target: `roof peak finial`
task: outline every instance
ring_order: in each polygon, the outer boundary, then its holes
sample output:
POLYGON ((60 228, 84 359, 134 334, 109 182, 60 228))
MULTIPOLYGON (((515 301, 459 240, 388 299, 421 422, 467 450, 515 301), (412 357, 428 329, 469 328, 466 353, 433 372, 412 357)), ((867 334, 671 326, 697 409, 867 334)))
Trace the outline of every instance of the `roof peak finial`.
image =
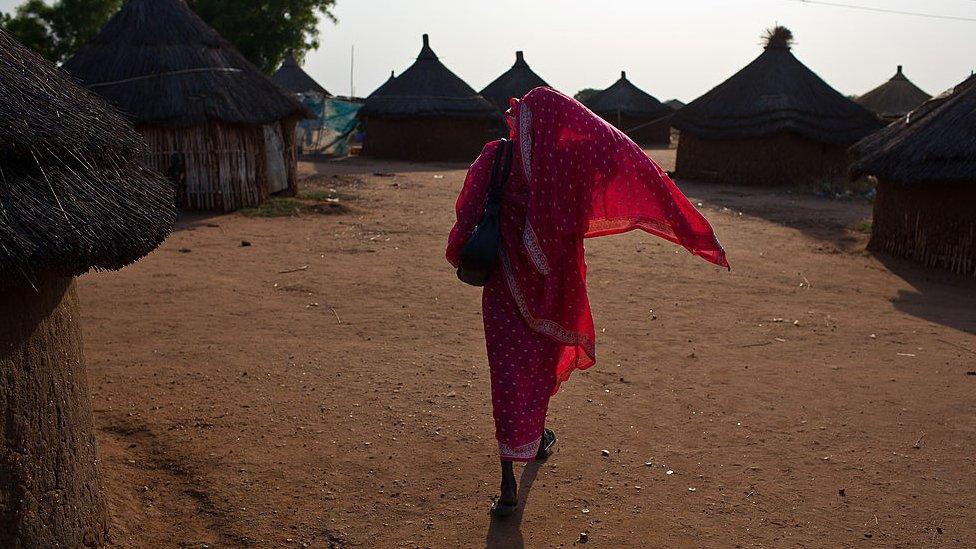
POLYGON ((426 32, 422 36, 422 48, 419 55, 418 54, 418 59, 424 59, 428 60, 437 59, 436 55, 433 51, 430 46, 429 40, 429 36, 426 32))
POLYGON ((620 77, 622 80, 626 80, 626 72, 625 70, 621 70, 620 77))
POLYGON ((297 58, 295 54, 294 49, 288 49, 284 58, 283 63, 284 66, 299 66, 297 58))
POLYGON ((516 62, 524 62, 524 55, 523 51, 519 50, 515 52, 516 54, 516 62))
POLYGON ((897 64, 897 74, 903 74, 903 66, 899 64, 898 66, 897 64))
POLYGON ((794 41, 793 33, 783 25, 778 25, 773 28, 767 29, 764 38, 765 44, 764 49, 769 50, 790 50, 794 41))

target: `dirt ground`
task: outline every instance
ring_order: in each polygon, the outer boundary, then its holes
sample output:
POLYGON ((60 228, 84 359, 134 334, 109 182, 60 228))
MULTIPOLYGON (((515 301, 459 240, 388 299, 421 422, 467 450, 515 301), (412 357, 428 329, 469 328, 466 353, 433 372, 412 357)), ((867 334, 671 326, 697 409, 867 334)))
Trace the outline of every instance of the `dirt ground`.
MULTIPOLYGON (((557 453, 545 464, 518 468, 523 511, 508 521, 494 523, 486 512, 497 490, 497 469, 478 290, 459 284, 442 254, 465 167, 352 160, 301 165, 314 189, 340 191, 351 212, 270 218, 230 215, 186 218, 161 249, 123 272, 85 275, 79 288, 102 466, 111 506, 113 544, 118 547, 568 547, 581 544, 602 547, 976 547, 976 344, 976 282, 863 252, 866 236, 853 228, 870 215, 870 203, 679 182, 713 223, 734 268, 727 273, 647 234, 635 233, 587 241, 590 292, 598 333, 598 365, 574 376, 551 402, 550 424, 560 437, 557 453)), ((673 163, 673 151, 651 151, 665 167, 673 163)))

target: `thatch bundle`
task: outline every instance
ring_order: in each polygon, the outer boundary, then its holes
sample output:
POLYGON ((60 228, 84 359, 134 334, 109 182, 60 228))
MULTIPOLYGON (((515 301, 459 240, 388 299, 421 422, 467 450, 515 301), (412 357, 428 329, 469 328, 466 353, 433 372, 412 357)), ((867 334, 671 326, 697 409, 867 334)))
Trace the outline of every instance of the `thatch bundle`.
POLYGON ((848 166, 844 152, 847 147, 882 125, 875 115, 833 89, 796 58, 791 51, 793 34, 782 26, 767 32, 764 53, 727 80, 675 113, 672 123, 681 132, 675 170, 680 177, 720 181, 738 184, 782 185, 816 180, 820 181, 845 176, 848 166), (790 151, 788 156, 779 157, 774 149, 790 151), (791 143, 779 145, 780 140, 791 143), (731 154, 734 158, 721 158, 731 154))
POLYGON ((919 88, 904 75, 902 66, 898 64, 896 74, 882 85, 856 98, 856 102, 875 113, 882 119, 888 121, 894 121, 927 101, 931 96, 919 88))
POLYGON ((182 205, 186 208, 228 210, 257 204, 272 192, 295 189, 294 128, 297 119, 311 115, 296 99, 279 88, 187 7, 183 0, 128 0, 89 43, 84 45, 63 67, 88 87, 121 109, 150 143, 149 165, 178 179, 182 205))
POLYGON ((331 94, 302 69, 294 55, 294 51, 288 51, 284 60, 281 66, 271 77, 272 81, 284 90, 296 94, 315 94, 326 97, 331 97, 331 94))
POLYGON ((621 71, 620 79, 612 85, 588 98, 584 103, 587 107, 625 133, 640 145, 668 144, 670 140, 670 116, 674 110, 639 88, 627 79, 625 71, 621 71))
POLYGON ((425 33, 421 51, 414 63, 397 77, 389 80, 369 96, 360 112, 366 131, 363 153, 367 155, 408 160, 470 160, 476 156, 497 125, 497 109, 441 63, 429 45, 429 39, 425 33))
POLYGON ((174 193, 168 181, 138 163, 143 143, 118 113, 108 108, 98 97, 75 84, 70 77, 15 41, 6 31, 0 30, 0 142, 0 373, 0 411, 5 419, 0 424, 0 547, 99 547, 105 542, 108 520, 98 471, 90 401, 81 345, 77 299, 72 278, 91 269, 118 269, 149 253, 167 236, 175 220, 174 193))
POLYGON ((512 67, 486 86, 480 93, 486 99, 496 106, 501 112, 505 112, 509 107, 509 99, 514 98, 521 98, 534 88, 549 85, 542 78, 531 69, 525 60, 523 51, 516 51, 516 60, 512 67))
POLYGON ((853 149, 859 158, 851 168, 853 177, 874 176, 878 179, 878 193, 875 203, 870 249, 909 258, 924 264, 970 275, 976 275, 976 136, 976 78, 971 77, 958 86, 923 105, 879 132, 859 142, 853 149))

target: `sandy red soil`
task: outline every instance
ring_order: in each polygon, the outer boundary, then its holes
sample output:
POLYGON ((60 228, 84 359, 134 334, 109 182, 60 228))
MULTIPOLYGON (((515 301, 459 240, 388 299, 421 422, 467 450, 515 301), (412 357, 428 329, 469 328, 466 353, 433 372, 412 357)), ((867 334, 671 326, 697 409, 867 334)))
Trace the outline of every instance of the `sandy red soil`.
MULTIPOLYGON (((119 547, 550 547, 579 545, 581 531, 595 547, 976 547, 976 375, 976 289, 976 282, 865 253, 866 236, 851 229, 870 214, 870 203, 689 183, 680 184, 711 220, 728 251, 734 270, 726 273, 663 241, 638 233, 588 241, 589 285, 598 331, 598 365, 575 375, 552 401, 550 423, 560 437, 557 453, 545 464, 519 468, 523 511, 507 522, 492 522, 486 512, 496 492, 497 475, 478 290, 459 284, 441 255, 465 167, 350 161, 302 165, 315 185, 357 195, 348 214, 267 219, 233 215, 186 218, 159 251, 119 273, 85 275, 80 283, 86 344, 103 469, 111 504, 113 543, 119 547)), ((666 165, 674 160, 666 151, 653 153, 666 165)))

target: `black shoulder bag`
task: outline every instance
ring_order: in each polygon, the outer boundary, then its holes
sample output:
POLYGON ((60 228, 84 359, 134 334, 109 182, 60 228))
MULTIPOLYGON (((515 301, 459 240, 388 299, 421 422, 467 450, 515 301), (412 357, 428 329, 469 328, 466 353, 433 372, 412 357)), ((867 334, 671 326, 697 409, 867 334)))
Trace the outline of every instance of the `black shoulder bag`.
POLYGON ((512 157, 512 145, 510 140, 501 138, 492 167, 490 185, 483 215, 461 252, 457 276, 462 282, 474 286, 484 286, 497 263, 498 259, 500 236, 500 223, 499 216, 505 182, 509 179, 512 157))

